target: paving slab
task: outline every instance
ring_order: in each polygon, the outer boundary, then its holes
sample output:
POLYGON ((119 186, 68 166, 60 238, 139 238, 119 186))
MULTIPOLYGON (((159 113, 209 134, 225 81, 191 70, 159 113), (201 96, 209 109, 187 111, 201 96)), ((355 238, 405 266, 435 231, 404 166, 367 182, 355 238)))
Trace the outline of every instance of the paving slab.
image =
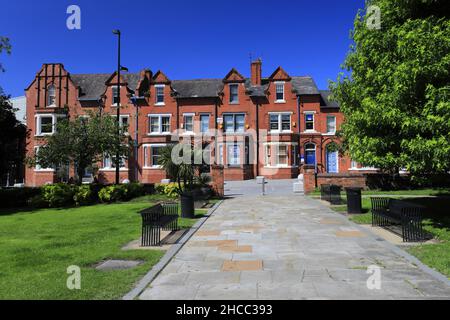
POLYGON ((432 271, 399 248, 386 241, 366 228, 358 226, 317 200, 292 192, 292 180, 279 181, 269 181, 266 195, 262 196, 255 181, 227 183, 226 187, 228 198, 217 209, 138 298, 143 299, 352 299, 450 299, 450 282, 444 277, 432 271), (366 282, 372 274, 368 272, 368 268, 379 267, 381 288, 370 290, 366 282))

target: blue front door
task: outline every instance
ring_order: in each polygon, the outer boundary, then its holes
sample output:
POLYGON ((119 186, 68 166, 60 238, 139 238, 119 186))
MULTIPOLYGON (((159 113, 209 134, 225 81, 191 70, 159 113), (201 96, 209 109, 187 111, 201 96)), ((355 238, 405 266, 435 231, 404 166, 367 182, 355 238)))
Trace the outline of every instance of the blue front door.
POLYGON ((308 151, 308 149, 305 153, 305 164, 311 165, 315 165, 315 151, 308 151))
POLYGON ((337 165, 338 157, 338 152, 336 151, 327 151, 327 172, 330 173, 338 173, 338 163, 337 165))

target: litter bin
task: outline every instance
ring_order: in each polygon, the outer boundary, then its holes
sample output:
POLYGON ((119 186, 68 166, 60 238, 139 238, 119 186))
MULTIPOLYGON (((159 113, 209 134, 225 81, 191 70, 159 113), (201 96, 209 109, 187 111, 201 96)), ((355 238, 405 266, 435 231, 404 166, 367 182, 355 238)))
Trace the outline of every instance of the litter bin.
POLYGON ((329 199, 330 204, 337 205, 341 204, 341 186, 337 185, 330 185, 329 187, 330 197, 330 201, 329 199))
POLYGON ((350 188, 346 188, 347 202, 347 212, 352 214, 357 213, 362 213, 361 196, 361 192, 362 188, 352 187, 348 187, 350 188))

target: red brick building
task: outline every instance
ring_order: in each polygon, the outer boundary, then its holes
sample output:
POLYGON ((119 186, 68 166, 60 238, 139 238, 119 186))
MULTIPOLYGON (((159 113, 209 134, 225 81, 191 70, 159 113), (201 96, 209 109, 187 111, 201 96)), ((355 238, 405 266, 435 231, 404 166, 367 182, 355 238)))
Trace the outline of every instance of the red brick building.
MULTIPOLYGON (((296 177, 308 167, 313 167, 319 172, 342 173, 350 172, 354 166, 348 157, 340 155, 331 145, 340 142, 334 134, 344 120, 337 104, 328 100, 329 92, 319 90, 311 76, 292 76, 280 67, 267 78, 262 78, 262 62, 258 60, 251 64, 250 78, 246 78, 234 68, 221 79, 172 80, 161 71, 154 73, 149 70, 121 75, 119 88, 116 74, 70 74, 60 63, 44 64, 26 90, 28 127, 31 131, 28 141, 28 152, 31 156, 45 141, 45 137, 53 133, 58 120, 68 115, 72 117, 85 115, 87 111, 102 108, 102 112, 116 115, 118 89, 121 97, 120 121, 127 125, 130 137, 134 139, 137 130, 137 153, 124 161, 120 170, 121 180, 140 181, 146 183, 160 182, 166 175, 157 164, 158 152, 162 146, 181 140, 202 137, 209 143, 210 149, 208 153, 212 162, 223 165, 226 180, 240 180, 254 178, 259 175, 277 179, 296 177)), ((63 178, 55 168, 26 168, 26 185, 34 186, 74 176, 74 168, 70 165, 63 178)), ((94 174, 104 183, 114 183, 115 168, 109 157, 105 156, 103 163, 98 163, 98 170, 86 170, 86 180, 94 174)))

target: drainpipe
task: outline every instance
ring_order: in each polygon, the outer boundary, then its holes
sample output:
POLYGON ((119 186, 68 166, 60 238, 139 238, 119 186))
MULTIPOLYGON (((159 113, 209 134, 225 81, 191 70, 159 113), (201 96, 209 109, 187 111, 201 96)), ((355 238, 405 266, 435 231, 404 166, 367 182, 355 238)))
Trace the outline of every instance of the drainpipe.
POLYGON ((215 140, 214 147, 214 153, 215 165, 219 164, 218 163, 217 159, 218 149, 218 140, 217 142, 218 136, 218 127, 217 123, 218 113, 218 100, 215 101, 214 116, 214 142, 215 140))
POLYGON ((259 150, 260 146, 259 129, 259 104, 257 103, 255 104, 256 108, 256 176, 259 176, 259 164, 260 166, 259 157, 260 159, 259 154, 260 154, 259 150))
POLYGON ((298 147, 297 158, 296 160, 298 164, 299 169, 299 173, 300 173, 300 169, 301 163, 300 164, 301 154, 301 144, 300 146, 301 141, 300 137, 301 129, 301 108, 300 97, 298 94, 297 99, 297 125, 299 137, 298 138, 298 147))

